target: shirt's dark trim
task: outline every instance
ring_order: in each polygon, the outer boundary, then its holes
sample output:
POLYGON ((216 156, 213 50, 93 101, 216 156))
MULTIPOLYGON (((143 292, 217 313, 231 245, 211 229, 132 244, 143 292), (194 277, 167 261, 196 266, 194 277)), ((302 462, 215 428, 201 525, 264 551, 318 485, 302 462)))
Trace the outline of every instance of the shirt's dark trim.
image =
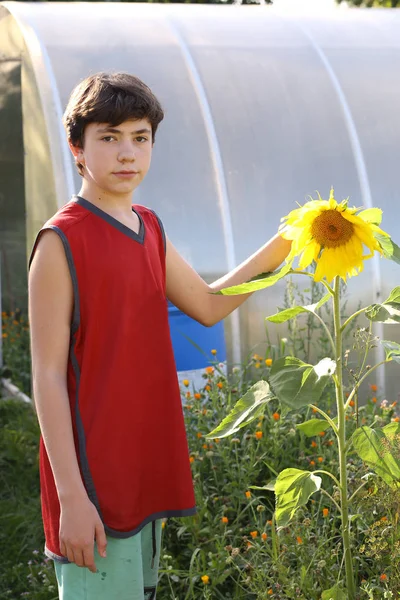
POLYGON ((156 217, 160 228, 163 240, 164 249, 165 255, 166 253, 166 239, 165 230, 163 224, 161 220, 157 214, 153 209, 149 209, 156 217))
POLYGON ((71 335, 72 337, 77 330, 80 322, 80 306, 78 286, 77 276, 72 254, 68 240, 63 231, 56 226, 50 225, 42 228, 38 233, 35 240, 28 264, 28 269, 29 269, 40 238, 43 232, 47 230, 53 230, 58 234, 62 242, 66 256, 73 287, 74 304, 73 313, 73 317, 71 325, 71 335))
POLYGON ((132 210, 138 217, 140 223, 139 232, 138 234, 128 227, 89 201, 77 195, 73 195, 73 201, 82 206, 94 214, 103 219, 120 231, 141 244, 144 244, 145 234, 145 228, 143 220, 140 214, 132 206, 132 210))
MULTIPOLYGON (((160 511, 146 517, 138 527, 128 532, 120 532, 112 529, 105 525, 103 519, 102 520, 106 535, 115 538, 127 538, 137 534, 142 530, 145 525, 154 520, 165 518, 179 518, 196 515, 197 511, 196 506, 188 509, 168 510, 160 511)), ((52 552, 45 546, 45 554, 50 558, 60 563, 69 563, 70 561, 66 557, 60 556, 52 552)))

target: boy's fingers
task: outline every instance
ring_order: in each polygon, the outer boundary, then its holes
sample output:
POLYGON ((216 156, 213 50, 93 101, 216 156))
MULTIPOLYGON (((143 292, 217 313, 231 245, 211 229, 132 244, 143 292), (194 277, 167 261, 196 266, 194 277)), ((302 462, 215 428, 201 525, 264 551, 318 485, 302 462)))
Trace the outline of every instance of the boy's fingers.
POLYGON ((105 558, 106 554, 107 540, 103 524, 100 521, 97 525, 96 523, 95 535, 97 546, 98 552, 101 557, 105 558))
POLYGON ((84 548, 83 553, 84 566, 88 568, 91 572, 95 573, 97 572, 97 568, 95 564, 94 555, 94 548, 90 547, 86 547, 88 548, 84 548))

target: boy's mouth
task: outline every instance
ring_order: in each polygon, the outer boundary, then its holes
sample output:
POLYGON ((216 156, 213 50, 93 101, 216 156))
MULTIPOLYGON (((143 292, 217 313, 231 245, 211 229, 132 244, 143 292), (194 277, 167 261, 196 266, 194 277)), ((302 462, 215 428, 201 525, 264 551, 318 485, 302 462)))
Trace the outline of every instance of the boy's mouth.
POLYGON ((113 174, 119 177, 123 177, 126 178, 135 176, 138 172, 137 171, 133 171, 123 170, 124 171, 114 172, 113 174))

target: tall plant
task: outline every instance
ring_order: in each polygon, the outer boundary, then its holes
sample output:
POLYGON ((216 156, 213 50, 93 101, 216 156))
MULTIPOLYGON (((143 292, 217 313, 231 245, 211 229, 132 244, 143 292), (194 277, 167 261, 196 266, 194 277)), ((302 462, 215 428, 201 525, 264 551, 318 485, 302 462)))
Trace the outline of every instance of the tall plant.
POLYGON ((392 341, 380 340, 387 358, 371 367, 364 360, 348 397, 344 397, 343 370, 346 358, 343 348, 343 340, 346 330, 357 316, 363 313, 371 322, 400 323, 400 287, 396 287, 382 304, 374 304, 358 310, 345 320, 340 315, 340 279, 358 275, 363 269, 363 262, 377 253, 400 264, 400 249, 380 227, 382 211, 376 208, 363 210, 348 207, 348 200, 336 202, 332 188, 329 200, 313 199, 283 218, 280 232, 283 237, 292 241, 292 248, 284 267, 273 273, 264 273, 243 284, 220 290, 219 294, 232 295, 250 292, 269 287, 289 274, 300 274, 321 282, 327 290, 325 296, 315 304, 288 308, 266 318, 272 323, 283 323, 306 312, 320 321, 329 341, 331 354, 313 365, 292 356, 286 356, 274 362, 268 381, 260 381, 250 388, 221 423, 207 437, 212 438, 229 436, 259 417, 271 400, 277 398, 281 404, 283 418, 291 411, 309 405, 322 416, 297 425, 310 438, 331 427, 336 437, 339 460, 339 473, 335 474, 327 470, 306 471, 294 468, 284 469, 268 487, 274 489, 276 501, 274 518, 278 529, 287 526, 298 508, 307 503, 311 495, 320 490, 322 480, 318 473, 325 474, 331 478, 339 489, 340 497, 338 502, 324 490, 340 513, 345 569, 345 586, 340 582, 322 594, 322 600, 355 600, 356 589, 350 540, 350 525, 349 506, 366 481, 349 498, 346 457, 351 447, 393 489, 400 487, 400 462, 390 451, 387 441, 400 433, 400 424, 394 421, 381 429, 364 426, 358 427, 350 438, 346 438, 346 415, 362 382, 381 365, 393 361, 400 363, 400 345, 392 341), (337 415, 332 419, 318 404, 326 385, 331 379, 335 385, 337 415), (318 311, 327 301, 332 303, 334 334, 333 336, 318 311), (296 256, 300 256, 298 268, 292 268, 296 256), (304 270, 311 265, 315 266, 314 273, 304 270), (369 254, 364 254, 364 247, 369 248, 369 254))

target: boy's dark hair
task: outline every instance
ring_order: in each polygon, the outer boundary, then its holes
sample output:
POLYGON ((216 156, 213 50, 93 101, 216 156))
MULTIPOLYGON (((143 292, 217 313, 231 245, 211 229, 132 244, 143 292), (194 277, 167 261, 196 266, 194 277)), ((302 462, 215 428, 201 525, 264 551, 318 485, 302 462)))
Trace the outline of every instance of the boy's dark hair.
MULTIPOLYGON (((150 122, 152 130, 152 141, 155 142, 155 134, 159 124, 165 116, 161 104, 147 85, 138 78, 127 73, 110 73, 100 72, 86 78, 74 88, 63 116, 63 122, 68 138, 74 146, 83 148, 85 127, 89 124, 94 122, 105 123, 116 126, 127 120, 135 120, 146 119, 150 122)), ((76 165, 80 175, 83 176, 83 166, 76 160, 76 165)))

